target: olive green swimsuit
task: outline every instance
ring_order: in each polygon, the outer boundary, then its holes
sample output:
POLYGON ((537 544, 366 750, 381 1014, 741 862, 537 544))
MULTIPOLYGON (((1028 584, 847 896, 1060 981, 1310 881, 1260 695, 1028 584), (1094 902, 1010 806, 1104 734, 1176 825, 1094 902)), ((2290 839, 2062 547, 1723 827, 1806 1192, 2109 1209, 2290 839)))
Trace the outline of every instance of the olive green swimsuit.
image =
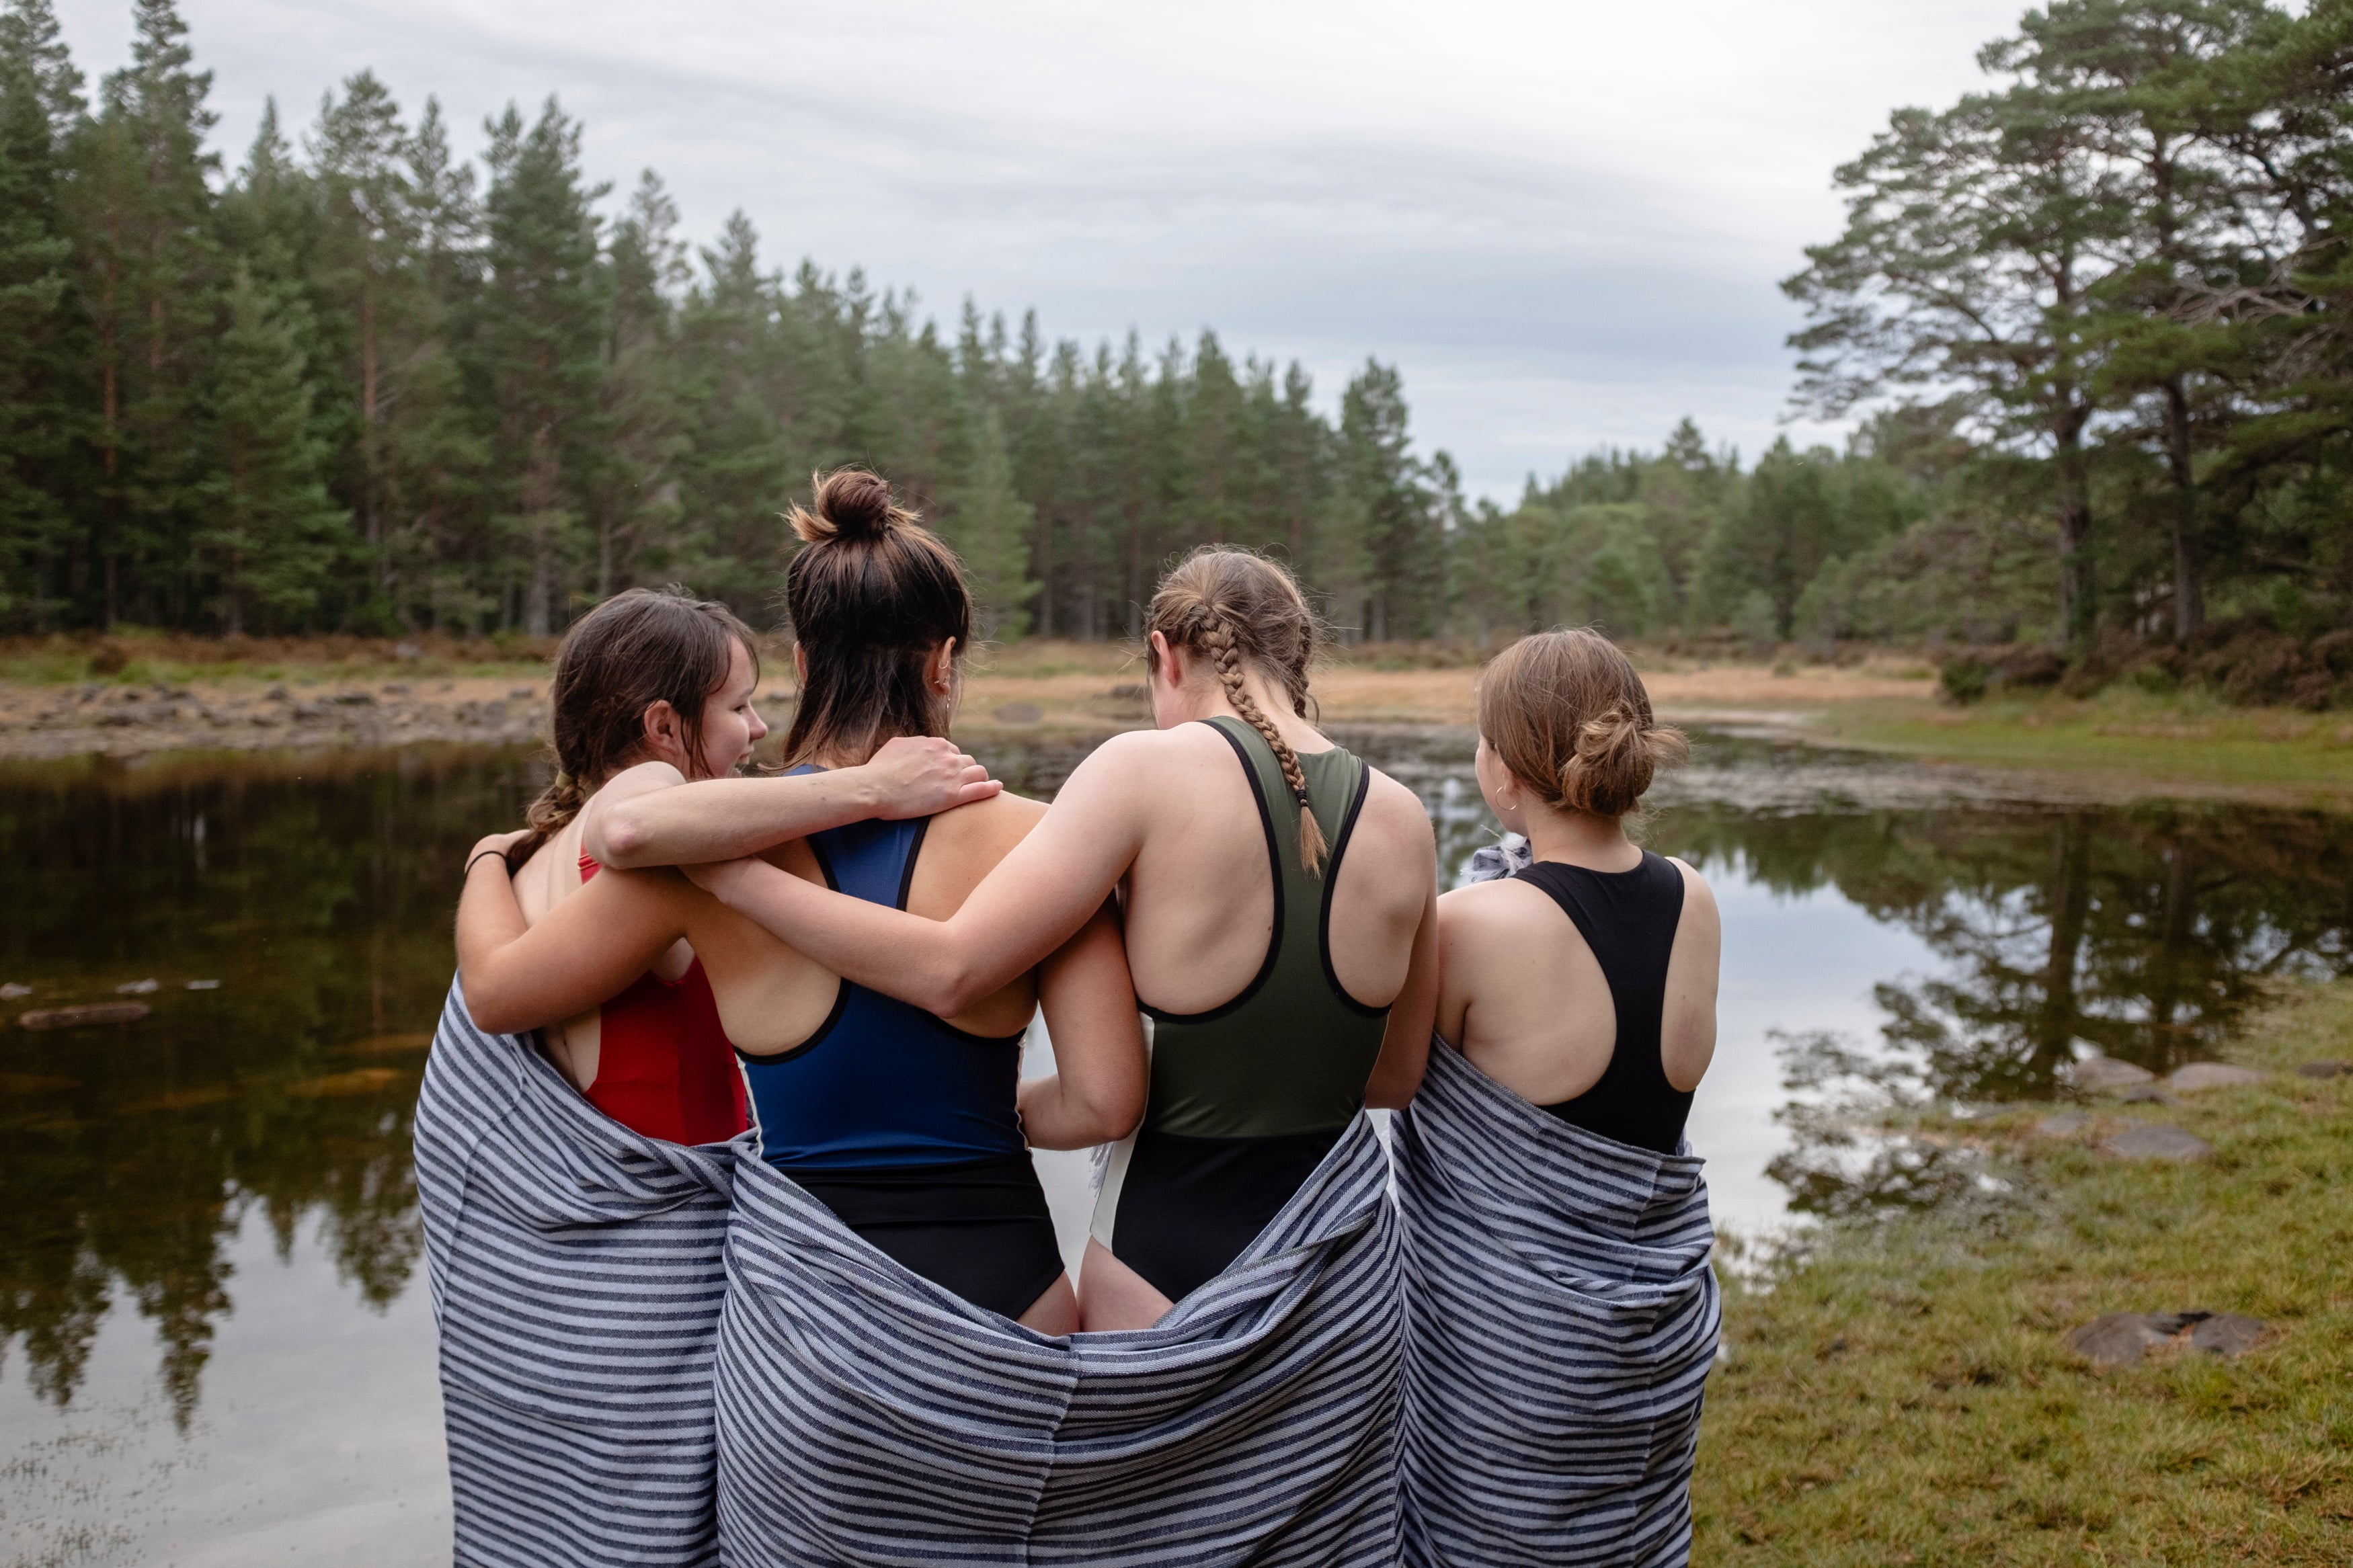
POLYGON ((1272 875, 1274 916, 1268 949, 1256 976, 1227 1004, 1199 1014, 1174 1015, 1145 1005, 1155 1025, 1148 1104, 1141 1127, 1112 1152, 1091 1234, 1173 1302, 1224 1269, 1251 1242, 1316 1167, 1357 1112, 1385 1033, 1388 1008, 1366 1006, 1346 994, 1333 970, 1329 948, 1330 893, 1368 788, 1369 767, 1344 748, 1299 756, 1313 811, 1329 847, 1320 878, 1304 870, 1299 858, 1298 805, 1265 739, 1238 718, 1207 720, 1231 744, 1254 791, 1272 875))

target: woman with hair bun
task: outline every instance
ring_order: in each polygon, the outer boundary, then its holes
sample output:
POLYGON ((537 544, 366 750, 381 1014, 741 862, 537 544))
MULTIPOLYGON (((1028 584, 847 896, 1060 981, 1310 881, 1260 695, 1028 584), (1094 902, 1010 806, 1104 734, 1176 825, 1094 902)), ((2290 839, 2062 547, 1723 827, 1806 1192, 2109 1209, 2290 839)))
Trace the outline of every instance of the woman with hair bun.
POLYGON ((1686 754, 1683 736, 1657 723, 1641 680, 1618 647, 1593 630, 1525 637, 1493 659, 1480 677, 1477 778, 1491 810, 1524 843, 1479 856, 1478 880, 1438 900, 1443 973, 1430 1063, 1419 1097, 1397 1121, 1398 1189, 1408 1248, 1408 1393, 1402 1463, 1405 1562, 1683 1563, 1692 1532, 1688 1494, 1704 1379, 1715 1350, 1718 1308, 1705 1187, 1683 1128, 1715 1045, 1720 925, 1711 891, 1694 868, 1640 847, 1624 830, 1658 770, 1686 754))

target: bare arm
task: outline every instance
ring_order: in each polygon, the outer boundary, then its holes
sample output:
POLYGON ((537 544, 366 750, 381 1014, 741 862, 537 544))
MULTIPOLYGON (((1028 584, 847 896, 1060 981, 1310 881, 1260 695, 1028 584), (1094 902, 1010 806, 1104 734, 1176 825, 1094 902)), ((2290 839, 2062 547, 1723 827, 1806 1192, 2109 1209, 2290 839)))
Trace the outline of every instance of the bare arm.
POLYGON ((1440 993, 1440 973, 1434 879, 1412 942, 1409 971, 1401 990, 1392 1003, 1381 1047, 1366 1086, 1366 1103, 1369 1108, 1397 1110, 1408 1106, 1418 1090, 1426 1068, 1440 993))
POLYGON ((1086 925, 1108 899, 1137 853, 1150 786, 1146 760, 1115 736, 1080 764, 1039 825, 985 878, 950 919, 939 922, 829 890, 755 859, 688 868, 690 875, 714 896, 836 974, 944 1017, 957 1015, 1040 963, 1086 925))
POLYGON ((583 849, 602 865, 618 869, 728 860, 849 822, 928 816, 997 795, 1003 786, 946 739, 902 736, 889 742, 862 766, 777 778, 730 778, 689 782, 670 763, 646 763, 617 775, 600 789, 583 817, 583 849))
POLYGON ((622 878, 667 874, 606 872, 556 906, 538 925, 527 928, 502 861, 494 857, 477 861, 468 875, 459 909, 457 943, 466 1004, 479 1027, 495 1033, 518 1033, 575 1016, 620 993, 684 932, 668 900, 638 897, 622 878))
POLYGON ((1045 962, 1039 972, 1039 1001, 1055 1050, 1056 1074, 1022 1083, 1018 1101, 1025 1135, 1033 1148, 1078 1149, 1124 1138, 1143 1116, 1148 1081, 1148 1063, 1114 904, 1108 901, 1081 932, 1045 962))

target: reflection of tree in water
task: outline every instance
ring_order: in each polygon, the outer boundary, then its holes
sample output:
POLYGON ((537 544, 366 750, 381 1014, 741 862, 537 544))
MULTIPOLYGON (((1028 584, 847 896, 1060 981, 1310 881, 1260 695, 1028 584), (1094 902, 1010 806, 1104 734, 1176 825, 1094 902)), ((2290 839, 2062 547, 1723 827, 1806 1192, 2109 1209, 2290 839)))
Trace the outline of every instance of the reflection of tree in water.
POLYGON ((1670 836, 1704 863, 1737 860, 1754 879, 1794 894, 1829 884, 1876 918, 1911 929, 1949 964, 1943 973, 1876 985, 1890 1056, 1866 1072, 1844 1045, 1820 1036, 1798 1036, 1783 1044, 1789 1089, 1802 1095, 1838 1081, 1846 1096, 1788 1115, 1798 1143, 1774 1168, 1802 1210, 1829 1213, 1861 1205, 1942 1201, 1978 1185, 1978 1167, 1946 1148, 1857 1137, 1855 1092, 1888 1100, 1994 1101, 2050 1096, 2080 1043, 2161 1073, 2222 1044, 2271 978, 2291 972, 2340 973, 2353 968, 2353 823, 2324 814, 2154 805, 2119 808, 2025 812, 1955 811, 1766 818, 1723 811, 1678 811, 1670 836))
POLYGON ((160 977, 154 1017, 129 1026, 0 1035, 0 1333, 21 1339, 33 1388, 61 1405, 76 1391, 110 1297, 128 1299, 156 1328, 163 1381, 183 1422, 194 1411, 216 1321, 232 1307, 227 1244, 248 1216, 268 1226, 282 1259, 313 1217, 341 1277, 380 1310, 406 1287, 419 1247, 409 1162, 410 1113, 429 1030, 450 971, 448 928, 459 856, 477 833, 515 817, 530 782, 517 759, 473 754, 304 764, 307 776, 169 777, 118 769, 31 770, 0 780, 0 902, 12 911, 0 942, 0 974, 42 987, 18 1008, 103 997, 122 980, 160 977), (186 978, 218 978, 218 991, 188 994, 186 978))

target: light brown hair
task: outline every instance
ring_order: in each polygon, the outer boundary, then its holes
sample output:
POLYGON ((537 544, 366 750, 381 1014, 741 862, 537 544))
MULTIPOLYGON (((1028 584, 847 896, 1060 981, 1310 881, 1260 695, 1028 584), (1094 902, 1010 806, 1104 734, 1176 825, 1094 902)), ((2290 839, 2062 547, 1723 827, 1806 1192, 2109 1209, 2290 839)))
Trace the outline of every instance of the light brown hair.
POLYGON ((1482 670, 1478 686, 1480 732, 1513 775, 1553 807, 1615 818, 1633 811, 1659 768, 1681 762, 1688 753, 1688 742, 1679 730, 1657 725, 1645 687, 1623 653, 1601 633, 1585 628, 1531 634, 1501 651, 1482 670))
POLYGON ((552 784, 526 810, 526 824, 535 832, 508 851, 509 864, 518 867, 578 813, 591 794, 613 774, 643 759, 644 712, 657 702, 667 701, 678 715, 691 777, 700 770, 702 716, 706 702, 727 680, 733 645, 744 647, 758 680, 759 658, 754 633, 723 605, 694 599, 687 590, 674 584, 666 589, 629 588, 597 605, 566 631, 555 655, 550 698, 554 748, 559 771, 552 784))
POLYGON ((1149 606, 1145 632, 1159 631, 1171 647, 1184 647, 1208 658, 1235 709, 1268 742, 1300 809, 1300 858, 1305 869, 1320 876, 1326 843, 1311 809, 1304 774, 1294 752, 1244 687, 1244 669, 1253 667, 1284 690, 1297 717, 1309 718, 1308 672, 1323 638, 1323 629, 1288 569, 1264 556, 1229 546, 1204 545, 1165 575, 1149 606))
POLYGON ((794 505, 788 521, 805 545, 786 568, 785 598, 788 616, 806 663, 798 703, 783 751, 787 766, 834 754, 861 762, 892 738, 944 732, 944 710, 926 683, 927 667, 934 650, 953 637, 959 664, 970 645, 974 615, 971 596, 956 556, 909 510, 895 503, 889 482, 864 469, 845 468, 812 475, 812 508, 794 505))

